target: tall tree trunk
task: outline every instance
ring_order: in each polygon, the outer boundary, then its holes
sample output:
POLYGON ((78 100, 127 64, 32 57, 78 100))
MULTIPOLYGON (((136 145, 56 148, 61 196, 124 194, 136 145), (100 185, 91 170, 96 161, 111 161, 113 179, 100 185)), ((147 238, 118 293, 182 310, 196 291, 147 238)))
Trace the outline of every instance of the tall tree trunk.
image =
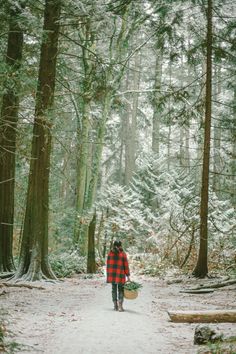
MULTIPOLYGON (((198 165, 196 169, 195 178, 195 193, 200 196, 200 188, 201 184, 202 168, 203 153, 204 141, 203 143, 204 134, 203 130, 204 126, 205 108, 206 107, 202 108, 199 116, 199 120, 197 144, 197 157, 198 165)), ((206 74, 206 62, 202 62, 202 83, 201 83, 203 87, 202 92, 202 102, 204 102, 206 95, 206 89, 205 84, 206 80, 205 76, 206 74)))
POLYGON ((110 111, 112 101, 112 97, 110 92, 107 92, 104 99, 104 102, 102 115, 97 127, 97 134, 95 143, 95 147, 93 156, 92 167, 92 172, 87 194, 86 203, 86 209, 88 209, 89 210, 92 206, 96 196, 97 185, 98 181, 102 156, 103 146, 105 134, 106 124, 107 118, 110 111))
MULTIPOLYGON (((181 122, 180 131, 180 152, 179 150, 180 158, 180 165, 184 167, 188 172, 190 168, 190 159, 189 148, 190 130, 190 126, 191 122, 189 116, 189 120, 186 122, 181 122)), ((183 55, 181 58, 181 77, 182 75, 181 84, 181 88, 183 88, 184 84, 183 80, 184 76, 184 68, 183 55)), ((191 80, 190 73, 190 68, 188 65, 188 72, 187 81, 190 85, 191 80)), ((190 43, 189 46, 190 48, 190 43)))
POLYGON ((197 263, 193 273, 194 276, 202 278, 206 276, 208 272, 208 209, 209 187, 209 174, 210 152, 211 124, 212 92, 212 0, 208 0, 207 17, 207 61, 206 84, 205 114, 204 148, 203 161, 202 180, 201 195, 200 218, 200 245, 197 263))
POLYGON ((102 115, 97 125, 96 139, 94 145, 93 154, 91 164, 91 171, 87 171, 88 175, 86 179, 86 188, 84 197, 83 212, 87 220, 81 223, 79 233, 79 241, 78 246, 81 254, 84 255, 86 254, 88 245, 88 232, 89 226, 88 219, 89 215, 88 214, 96 198, 97 186, 99 178, 100 168, 101 164, 103 147, 106 128, 106 123, 108 115, 110 111, 112 101, 112 97, 110 91, 105 95, 102 115))
POLYGON ((33 134, 29 181, 27 195, 27 201, 19 265, 15 278, 23 277, 28 280, 40 280, 43 276, 53 278, 54 276, 50 268, 48 260, 48 221, 49 199, 49 180, 50 164, 51 142, 51 130, 53 119, 52 106, 53 108, 56 71, 56 62, 58 46, 60 10, 61 5, 60 0, 46 0, 45 5, 43 33, 43 39, 41 47, 38 80, 38 85, 36 97, 35 117, 33 130, 33 134))
POLYGON ((94 273, 96 272, 96 268, 95 249, 95 238, 96 220, 96 210, 93 215, 93 217, 89 225, 88 234, 88 247, 87 266, 87 273, 94 273))
POLYGON ((84 252, 83 247, 80 245, 84 243, 84 228, 87 229, 87 225, 84 225, 84 218, 85 200, 88 187, 88 176, 90 167, 88 161, 91 145, 89 142, 89 133, 91 129, 91 99, 94 93, 92 87, 94 79, 95 69, 95 64, 93 54, 96 50, 96 44, 94 34, 91 27, 91 20, 88 18, 81 27, 79 34, 81 43, 83 44, 82 53, 82 59, 84 78, 82 83, 81 102, 81 111, 82 117, 81 122, 78 122, 77 136, 78 146, 77 171, 76 206, 76 215, 74 235, 74 242, 75 246, 80 248, 82 254, 84 252))
MULTIPOLYGON (((125 164, 124 177, 124 181, 125 185, 128 185, 130 180, 132 176, 132 165, 131 158, 132 160, 131 149, 131 145, 130 138, 132 134, 132 129, 130 121, 131 119, 131 113, 132 109, 130 99, 130 95, 128 95, 128 101, 126 105, 126 110, 125 110, 122 122, 123 124, 124 141, 125 153, 125 164)), ((130 69, 128 68, 126 76, 126 90, 129 90, 129 84, 131 80, 130 77, 130 69)))
POLYGON ((17 127, 19 104, 19 70, 21 65, 23 44, 23 33, 19 23, 19 18, 22 11, 21 4, 20 2, 17 6, 12 5, 10 14, 10 18, 6 59, 6 63, 9 69, 8 79, 3 83, 6 93, 3 95, 0 119, 0 271, 12 271, 14 268, 12 253, 14 217, 14 197, 15 175, 15 157, 16 145, 17 127))
MULTIPOLYGON (((233 128, 232 133, 232 155, 231 170, 232 178, 231 176, 232 186, 232 193, 231 198, 234 209, 236 210, 236 142, 235 131, 233 128)), ((233 113, 233 117, 236 122, 236 86, 234 89, 234 98, 233 113)))
MULTIPOLYGON (((170 171, 171 153, 171 137, 172 129, 171 125, 172 121, 171 112, 171 97, 169 97, 168 108, 168 117, 169 123, 168 128, 167 145, 167 170, 170 171)), ((170 60, 169 65, 169 84, 171 88, 172 80, 172 64, 170 60)))
POLYGON ((82 107, 82 128, 80 137, 78 135, 78 140, 80 139, 78 151, 77 172, 77 180, 76 203, 76 218, 74 234, 74 244, 78 246, 78 242, 81 237, 81 234, 83 226, 83 219, 84 203, 86 192, 87 170, 88 159, 89 149, 88 137, 90 125, 91 123, 89 118, 90 116, 90 108, 88 102, 83 102, 82 107))
POLYGON ((152 132, 152 150, 157 156, 158 158, 159 154, 160 134, 160 109, 158 103, 158 99, 160 96, 161 85, 162 75, 162 66, 163 56, 162 49, 160 49, 160 54, 156 56, 155 73, 154 94, 153 105, 152 132))
MULTIPOLYGON (((213 140, 213 172, 214 170, 213 179, 213 189, 218 196, 220 195, 220 177, 218 174, 220 170, 221 164, 220 152, 221 146, 221 126, 220 122, 215 124, 214 123, 213 140)), ((216 80, 219 81, 214 84, 215 90, 215 100, 217 100, 217 96, 220 95, 221 91, 221 87, 220 80, 221 82, 220 68, 217 68, 219 69, 215 72, 216 80)))
MULTIPOLYGON (((133 91, 132 96, 132 102, 131 109, 127 108, 128 109, 127 120, 126 133, 127 131, 126 138, 126 150, 125 154, 126 160, 126 169, 127 173, 125 173, 125 185, 129 184, 135 170, 135 164, 137 145, 137 120, 138 104, 138 100, 139 94, 133 91)), ((136 52, 134 60, 134 73, 132 77, 132 83, 133 81, 132 89, 137 92, 139 89, 141 74, 141 52, 136 52)))

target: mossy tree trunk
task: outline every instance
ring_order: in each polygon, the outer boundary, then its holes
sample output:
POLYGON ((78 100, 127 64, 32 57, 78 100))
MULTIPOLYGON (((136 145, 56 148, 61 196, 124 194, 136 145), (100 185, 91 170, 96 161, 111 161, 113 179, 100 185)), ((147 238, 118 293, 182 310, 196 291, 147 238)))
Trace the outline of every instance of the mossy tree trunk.
POLYGON ((208 273, 208 210, 209 188, 209 175, 210 153, 211 125, 211 117, 212 95, 212 0, 208 0, 207 17, 207 60, 206 83, 206 88, 205 111, 205 121, 204 144, 203 160, 202 181, 201 194, 200 217, 200 244, 198 258, 196 266, 193 272, 194 276, 201 278, 205 277, 208 273))
POLYGON ((61 7, 60 0, 46 0, 45 5, 43 33, 43 38, 41 48, 38 79, 38 85, 36 97, 35 118, 34 122, 30 170, 27 194, 27 200, 20 256, 19 267, 14 278, 23 278, 27 280, 38 280, 43 277, 54 278, 48 262, 48 222, 49 200, 49 180, 50 164, 51 142, 51 130, 53 118, 52 108, 53 106, 56 70, 56 62, 58 47, 60 8, 61 7))
POLYGON ((84 239, 86 232, 85 230, 87 226, 84 221, 85 219, 84 210, 85 208, 84 204, 87 191, 87 182, 88 170, 90 167, 88 162, 90 150, 89 133, 91 129, 92 122, 91 117, 91 101, 94 94, 92 86, 95 79, 95 62, 92 54, 95 52, 96 48, 94 33, 91 28, 91 20, 87 19, 81 26, 79 33, 80 40, 83 46, 82 51, 82 61, 84 77, 81 90, 81 100, 80 104, 81 110, 81 121, 78 121, 77 137, 78 145, 77 170, 76 202, 76 216, 74 234, 74 245, 79 248, 81 254, 85 254, 86 252, 83 246, 84 244, 84 239))
POLYGON ((7 45, 6 62, 8 69, 8 75, 3 84, 5 93, 2 98, 2 104, 0 118, 0 272, 5 271, 10 272, 14 270, 14 266, 12 252, 13 236, 14 214, 14 197, 15 175, 15 158, 18 116, 19 104, 19 72, 22 58, 23 40, 23 33, 20 26, 20 15, 22 11, 22 5, 21 3, 17 6, 12 5, 10 12, 8 40, 7 45))

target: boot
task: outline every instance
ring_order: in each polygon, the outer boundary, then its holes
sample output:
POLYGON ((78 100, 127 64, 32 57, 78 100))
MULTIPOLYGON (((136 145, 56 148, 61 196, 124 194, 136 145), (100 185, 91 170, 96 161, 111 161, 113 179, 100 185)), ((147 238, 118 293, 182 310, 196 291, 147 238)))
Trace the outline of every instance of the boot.
POLYGON ((119 301, 118 304, 118 311, 120 312, 124 312, 123 303, 123 301, 119 301))
POLYGON ((114 303, 114 310, 117 311, 118 311, 118 305, 117 301, 113 301, 114 303))

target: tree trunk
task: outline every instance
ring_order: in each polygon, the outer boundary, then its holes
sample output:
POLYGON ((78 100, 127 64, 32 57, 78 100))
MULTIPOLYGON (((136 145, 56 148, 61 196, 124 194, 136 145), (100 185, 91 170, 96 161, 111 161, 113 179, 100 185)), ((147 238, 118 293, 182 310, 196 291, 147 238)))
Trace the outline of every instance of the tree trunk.
POLYGON ((19 105, 19 70, 21 65, 23 44, 23 33, 19 23, 19 18, 22 11, 21 5, 19 2, 19 6, 12 5, 10 14, 8 40, 7 46, 6 63, 9 69, 9 78, 7 78, 3 84, 5 93, 2 99, 2 103, 0 119, 0 272, 11 272, 14 268, 12 253, 14 214, 14 197, 15 175, 15 157, 18 115, 19 105))
MULTIPOLYGON (((132 127, 130 122, 131 118, 132 107, 131 106, 131 102, 128 102, 127 106, 126 104, 126 109, 124 113, 123 122, 123 128, 125 144, 124 143, 125 149, 125 162, 124 181, 125 185, 128 185, 132 177, 132 158, 131 145, 132 127)), ((126 79, 126 89, 129 90, 130 74, 130 69, 128 69, 126 79)), ((127 99, 130 100, 130 94, 127 99)))
POLYGON ((168 311, 168 314, 173 322, 177 322, 182 323, 186 322, 189 323, 213 323, 226 322, 235 323, 236 321, 236 310, 213 310, 211 311, 168 311))
POLYGON ((85 206, 88 211, 92 206, 96 196, 96 193, 98 178, 100 170, 104 140, 106 125, 107 118, 110 111, 112 101, 112 97, 110 92, 106 92, 108 93, 105 95, 104 102, 102 116, 99 122, 98 121, 97 131, 97 135, 95 143, 96 148, 95 148, 93 156, 92 165, 92 172, 87 195, 86 202, 85 206))
MULTIPOLYGON (((167 144, 167 170, 170 171, 171 153, 171 135, 172 131, 171 126, 172 122, 171 111, 171 97, 169 97, 168 106, 168 127, 167 144)), ((172 81, 172 64, 170 60, 169 63, 169 83, 171 89, 172 81)))
MULTIPOLYGON (((215 193, 219 196, 220 194, 220 176, 217 174, 220 172, 221 162, 220 154, 221 144, 221 125, 219 120, 219 123, 215 123, 214 125, 213 138, 213 172, 214 170, 213 177, 213 189, 215 193)), ((220 69, 219 67, 215 74, 216 78, 218 81, 218 83, 215 83, 215 101, 219 98, 216 96, 220 95, 221 91, 221 86, 220 82, 221 80, 220 69)))
POLYGON ((208 272, 208 211, 209 177, 210 147, 211 129, 211 113, 212 97, 211 99, 212 91, 212 0, 208 0, 207 23, 207 62, 206 85, 205 115, 205 122, 204 145, 203 165, 202 178, 201 198, 200 215, 200 245, 198 259, 197 264, 193 272, 194 276, 202 278, 206 276, 208 272))
POLYGON ((83 220, 84 202, 86 191, 87 164, 89 150, 88 152, 89 145, 88 147, 88 138, 90 122, 89 118, 90 112, 89 106, 87 102, 84 102, 82 112, 82 127, 81 136, 77 136, 79 141, 80 139, 78 152, 77 173, 77 184, 76 199, 77 197, 76 206, 76 218, 74 234, 74 244, 77 245, 81 236, 81 229, 83 226, 83 220))
POLYGON ((161 49, 159 50, 160 54, 156 56, 155 72, 154 95, 153 103, 152 134, 152 150, 157 156, 158 158, 159 154, 160 134, 160 109, 158 103, 158 99, 160 96, 161 85, 162 75, 162 68, 163 54, 161 49))
POLYGON ((50 268, 48 261, 48 220, 49 198, 49 180, 50 164, 51 142, 51 130, 53 119, 53 114, 52 109, 53 105, 55 84, 57 51, 59 32, 60 6, 60 1, 54 0, 46 0, 44 16, 43 37, 41 48, 39 68, 38 83, 36 98, 35 117, 33 130, 32 151, 31 156, 30 171, 27 195, 27 201, 19 265, 15 278, 23 277, 27 280, 38 280, 43 277, 55 277, 50 268))
MULTIPOLYGON (((231 171, 232 176, 231 178, 232 186, 231 190, 232 190, 231 198, 234 209, 236 210, 236 140, 235 131, 236 130, 232 129, 232 152, 231 171)), ((236 86, 234 89, 234 97, 233 114, 233 118, 236 122, 236 86)))
POLYGON ((84 76, 82 84, 81 101, 82 120, 78 124, 77 134, 78 148, 77 170, 76 207, 76 215, 74 235, 74 243, 80 250, 83 255, 86 253, 86 247, 84 247, 85 239, 87 235, 87 226, 84 222, 86 211, 85 201, 88 190, 88 176, 91 168, 88 162, 91 145, 89 141, 89 133, 91 129, 91 99, 94 94, 92 86, 93 85, 95 70, 95 64, 93 54, 96 50, 96 45, 94 33, 91 27, 91 20, 88 18, 81 27, 79 34, 81 43, 83 44, 82 53, 82 60, 84 76))
POLYGON ((87 273, 96 273, 96 268, 95 249, 95 238, 96 220, 96 213, 95 211, 92 219, 89 225, 88 234, 88 247, 87 266, 87 273))
MULTIPOLYGON (((137 120, 138 104, 138 100, 139 96, 136 92, 132 93, 132 100, 131 121, 131 134, 129 138, 130 140, 130 159, 131 167, 130 165, 131 174, 130 178, 132 178, 133 174, 135 171, 135 163, 137 151, 137 120)), ((136 52, 135 56, 134 69, 134 73, 132 81, 133 83, 133 90, 139 90, 141 74, 141 52, 136 52)))

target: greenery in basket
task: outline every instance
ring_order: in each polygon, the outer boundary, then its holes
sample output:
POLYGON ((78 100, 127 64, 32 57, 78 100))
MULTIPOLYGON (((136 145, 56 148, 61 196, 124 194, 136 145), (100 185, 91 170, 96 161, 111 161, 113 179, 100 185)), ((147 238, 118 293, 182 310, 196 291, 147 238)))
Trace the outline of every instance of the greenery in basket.
POLYGON ((126 282, 124 286, 124 289, 131 291, 135 291, 140 290, 141 287, 142 289, 142 284, 141 284, 137 282, 132 281, 130 282, 126 282))

